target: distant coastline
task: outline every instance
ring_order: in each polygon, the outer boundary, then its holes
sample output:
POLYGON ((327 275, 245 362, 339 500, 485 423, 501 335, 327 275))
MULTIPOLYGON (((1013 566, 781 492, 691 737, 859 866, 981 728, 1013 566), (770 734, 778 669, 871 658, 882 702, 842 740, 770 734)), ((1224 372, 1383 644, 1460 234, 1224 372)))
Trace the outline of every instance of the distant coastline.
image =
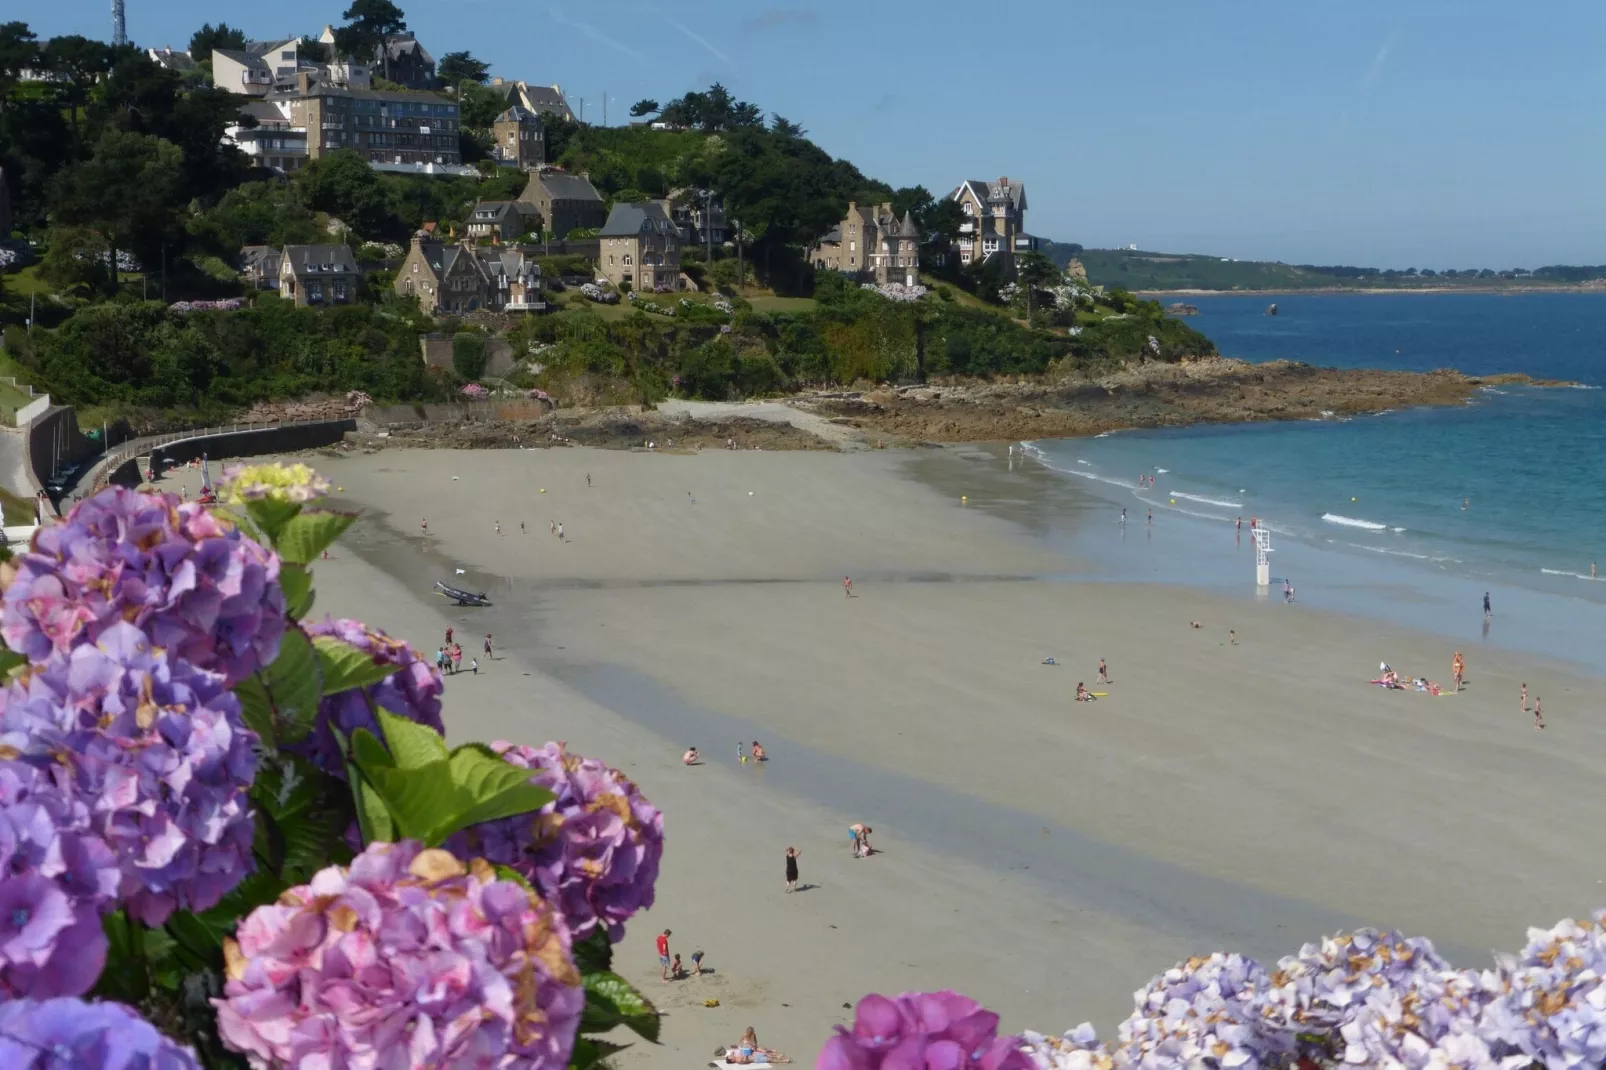
POLYGON ((1503 295, 1541 293, 1587 293, 1606 294, 1606 284, 1558 284, 1551 285, 1520 284, 1501 286, 1490 285, 1470 286, 1402 287, 1322 287, 1286 289, 1212 289, 1190 288, 1133 290, 1134 295, 1145 298, 1234 296, 1279 297, 1358 294, 1364 295, 1460 294, 1503 295))

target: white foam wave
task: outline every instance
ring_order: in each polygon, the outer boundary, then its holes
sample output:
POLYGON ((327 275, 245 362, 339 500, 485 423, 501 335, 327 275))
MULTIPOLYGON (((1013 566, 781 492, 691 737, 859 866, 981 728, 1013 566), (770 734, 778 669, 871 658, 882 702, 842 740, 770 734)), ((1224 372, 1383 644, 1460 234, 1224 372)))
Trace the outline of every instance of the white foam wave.
MULTIPOLYGON (((1056 465, 1045 451, 1038 447, 1029 443, 1023 443, 1022 448, 1024 452, 1046 468, 1057 473, 1100 482, 1128 489, 1135 489, 1134 485, 1123 480, 1102 476, 1094 472, 1056 465)), ((1085 464, 1088 462, 1080 461, 1079 463, 1085 464)))
POLYGON ((1161 474, 1165 474, 1169 472, 1169 469, 1156 467, 1156 472, 1161 474))
POLYGON ((1391 556, 1404 557, 1419 560, 1445 560, 1441 558, 1433 558, 1429 555, 1407 551, 1351 543, 1350 545, 1368 551, 1391 556))
POLYGON ((1602 388, 1598 385, 1577 383, 1567 384, 1567 388, 1585 390, 1598 390, 1602 388))
POLYGON ((1562 576, 1584 580, 1592 580, 1595 578, 1585 574, 1561 570, 1557 570, 1546 568, 1540 568, 1541 573, 1551 575, 1562 576))
POLYGON ((1169 496, 1174 498, 1183 499, 1208 505, 1212 505, 1224 508, 1242 509, 1243 505, 1239 502, 1227 501, 1173 490, 1169 492, 1169 496))
POLYGON ((1352 518, 1330 513, 1324 513, 1321 518, 1325 522, 1351 527, 1375 531, 1388 530, 1388 525, 1362 519, 1352 518))
POLYGON ((1076 463, 1083 465, 1088 465, 1091 463, 1086 460, 1082 459, 1078 459, 1076 463))

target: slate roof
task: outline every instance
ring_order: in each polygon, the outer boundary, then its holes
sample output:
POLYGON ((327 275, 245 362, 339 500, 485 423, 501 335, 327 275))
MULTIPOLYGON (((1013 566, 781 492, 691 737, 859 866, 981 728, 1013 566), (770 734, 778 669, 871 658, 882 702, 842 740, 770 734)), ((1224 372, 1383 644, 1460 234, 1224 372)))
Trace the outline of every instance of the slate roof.
POLYGON ((350 247, 345 245, 319 244, 315 245, 286 245, 283 251, 284 262, 294 275, 358 275, 358 269, 350 247))
POLYGON ((255 269, 264 274, 277 276, 282 255, 279 249, 265 245, 248 245, 241 248, 239 256, 242 271, 255 269))
POLYGON ((502 92, 504 99, 514 103, 523 102, 536 112, 555 115, 572 121, 574 116, 561 89, 556 86, 534 85, 518 81, 508 81, 491 87, 502 92))
POLYGON ((239 50, 215 49, 214 54, 224 56, 248 68, 266 71, 270 71, 271 67, 263 58, 261 54, 239 50))
POLYGON ((907 212, 897 232, 897 236, 903 238, 919 238, 919 232, 912 218, 912 212, 907 212))
POLYGON ((603 198, 589 180, 580 176, 554 172, 539 172, 531 176, 530 185, 539 184, 551 200, 587 200, 600 202, 603 198))
POLYGON ((514 105, 497 116, 494 122, 498 123, 511 122, 539 121, 539 116, 520 106, 514 105))
POLYGON ((599 232, 599 237, 634 237, 644 233, 678 234, 678 230, 658 202, 647 201, 632 203, 616 203, 611 210, 606 223, 599 232))

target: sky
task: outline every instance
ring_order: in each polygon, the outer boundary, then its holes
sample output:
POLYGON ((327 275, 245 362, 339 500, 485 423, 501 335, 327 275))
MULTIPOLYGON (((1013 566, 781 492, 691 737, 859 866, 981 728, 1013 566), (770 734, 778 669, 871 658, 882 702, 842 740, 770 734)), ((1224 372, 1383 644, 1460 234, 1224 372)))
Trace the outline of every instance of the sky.
MULTIPOLYGON (((559 84, 588 121, 621 123, 639 98, 665 100, 720 80, 740 98, 802 124, 821 147, 895 187, 919 184, 942 196, 964 179, 1012 178, 1028 186, 1028 230, 1058 241, 1302 263, 1500 269, 1555 263, 1606 263, 1606 67, 1606 4, 1598 0, 1100 0, 1014 0, 1006 4, 925 0, 685 0, 667 4, 565 0, 399 0, 412 28, 434 56, 467 49, 506 78, 559 84)), ((254 38, 314 32, 338 18, 346 0, 280 0, 272 5, 218 4, 205 0, 126 0, 129 37, 140 45, 184 47, 196 26, 221 16, 254 38)), ((110 37, 107 0, 57 0, 22 12, 40 37, 69 33, 110 37)))

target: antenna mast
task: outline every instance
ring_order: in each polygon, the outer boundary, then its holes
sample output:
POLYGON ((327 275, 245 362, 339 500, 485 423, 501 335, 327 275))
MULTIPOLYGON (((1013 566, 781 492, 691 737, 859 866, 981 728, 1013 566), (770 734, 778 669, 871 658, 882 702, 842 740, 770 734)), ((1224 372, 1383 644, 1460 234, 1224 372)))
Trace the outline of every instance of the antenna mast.
POLYGON ((124 0, 112 0, 113 36, 112 42, 114 46, 120 47, 127 45, 126 22, 125 15, 124 0))

